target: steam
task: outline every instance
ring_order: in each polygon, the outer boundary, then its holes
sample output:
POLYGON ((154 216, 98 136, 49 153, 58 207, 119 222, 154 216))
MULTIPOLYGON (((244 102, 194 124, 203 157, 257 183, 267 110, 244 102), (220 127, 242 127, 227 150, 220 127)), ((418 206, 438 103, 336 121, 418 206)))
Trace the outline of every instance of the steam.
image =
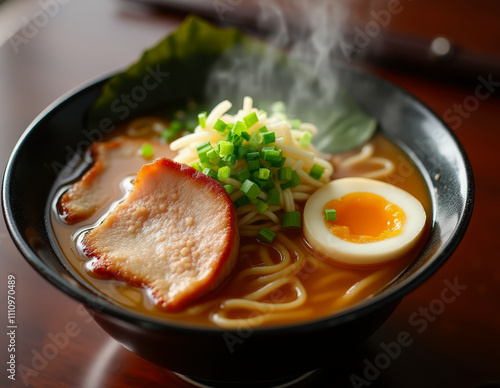
POLYGON ((207 85, 207 95, 217 100, 232 98, 239 99, 248 94, 262 104, 271 103, 277 100, 282 100, 287 104, 290 114, 297 113, 307 107, 313 106, 318 109, 332 107, 339 89, 338 74, 331 65, 332 55, 337 49, 342 40, 342 32, 348 13, 347 0, 290 0, 286 1, 268 0, 260 0, 260 12, 258 23, 260 30, 270 32, 266 40, 269 45, 264 51, 263 55, 254 55, 249 50, 239 47, 226 53, 214 69, 207 85), (288 52, 288 58, 284 65, 281 50, 288 52), (295 62, 307 64, 308 70, 304 71, 295 62))

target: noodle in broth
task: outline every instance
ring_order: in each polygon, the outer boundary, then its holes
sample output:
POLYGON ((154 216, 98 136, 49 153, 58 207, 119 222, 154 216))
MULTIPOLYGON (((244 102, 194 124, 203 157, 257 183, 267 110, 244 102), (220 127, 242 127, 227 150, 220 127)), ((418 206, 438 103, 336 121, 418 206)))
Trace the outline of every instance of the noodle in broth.
MULTIPOLYGON (((54 210, 52 214, 52 225, 63 253, 79 276, 96 289, 117 303, 145 314, 186 322, 208 324, 229 328, 296 322, 318 318, 346 308, 380 290, 397 277, 411 261, 422 242, 401 258, 372 268, 367 267, 355 268, 326 261, 307 244, 301 232, 282 231, 278 215, 280 211, 292 211, 302 209, 306 200, 324 181, 313 180, 306 172, 315 163, 325 168, 325 176, 341 177, 346 176, 359 176, 388 181, 408 191, 419 199, 429 216, 430 212, 430 201, 424 181, 417 169, 403 152, 380 134, 358 150, 344 155, 337 155, 324 159, 312 145, 301 153, 287 145, 300 135, 297 131, 289 131, 278 122, 271 123, 282 135, 281 148, 287 156, 286 164, 299 174, 302 183, 294 188, 280 191, 280 205, 271 205, 263 215, 257 212, 248 204, 237 209, 240 232, 242 239, 238 264, 224 284, 211 294, 202 298, 197 304, 179 313, 166 313, 158 308, 146 289, 132 287, 118 280, 101 278, 88 270, 87 261, 78 246, 78 240, 84 232, 99 222, 113 205, 110 200, 103 209, 87 220, 74 226, 65 225, 54 210), (259 243, 255 238, 256 233, 263 225, 279 234, 271 245, 259 243)), ((175 160, 184 163, 192 163, 196 157, 196 144, 206 141, 218 141, 216 135, 207 131, 198 130, 191 135, 184 136, 172 143, 172 149, 179 150, 175 160)), ((131 123, 122 130, 130 136, 144 137, 155 132, 158 121, 153 118, 142 118, 141 126, 131 123)), ((207 126, 221 117, 226 121, 239 119, 227 116, 228 105, 223 102, 216 107, 207 118, 207 126)), ((248 114, 252 109, 252 101, 246 99, 240 116, 248 114)), ((116 189, 111 196, 115 202, 123 197, 124 193, 116 189)), ((302 124, 307 131, 315 132, 316 128, 309 124, 302 124)), ((233 179, 227 181, 236 187, 242 183, 233 179)), ((130 179, 125 172, 120 179, 130 179)), ((231 199, 236 200, 237 193, 231 199)))

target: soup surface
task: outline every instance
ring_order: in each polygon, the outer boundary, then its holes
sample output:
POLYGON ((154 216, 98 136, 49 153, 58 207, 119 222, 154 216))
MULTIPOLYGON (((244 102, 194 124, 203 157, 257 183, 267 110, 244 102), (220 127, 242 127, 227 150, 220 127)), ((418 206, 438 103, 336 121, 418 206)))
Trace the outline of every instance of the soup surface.
MULTIPOLYGON (((400 258, 372 267, 350 266, 325 259, 308 244, 301 231, 280 231, 272 244, 263 244, 253 237, 242 237, 239 258, 235 268, 223 284, 215 291, 205 296, 190 308, 178 313, 167 313, 157 306, 147 288, 133 287, 120 280, 101 277, 92 272, 89 260, 82 252, 81 241, 85 232, 98 224, 133 187, 133 180, 141 166, 147 161, 135 152, 125 156, 120 155, 120 162, 111 164, 101 177, 99 189, 105 193, 98 209, 88 219, 69 225, 58 214, 58 201, 70 185, 60 187, 53 201, 51 216, 51 224, 62 253, 68 264, 87 285, 117 304, 133 311, 166 319, 192 323, 228 327, 283 324, 314 319, 339 311, 375 294, 391 283, 405 269, 422 247, 429 228, 428 221, 423 234, 416 246, 400 258)), ((326 156, 334 166, 333 179, 352 176, 369 176, 390 183, 407 191, 421 202, 427 215, 427 220, 431 220, 431 201, 424 179, 412 161, 395 145, 379 132, 362 148, 346 154, 326 156), (393 163, 391 171, 384 172, 387 160, 393 163), (367 153, 371 156, 354 163, 355 158, 367 153)), ((176 153, 162 147, 162 156, 172 158, 176 153)))

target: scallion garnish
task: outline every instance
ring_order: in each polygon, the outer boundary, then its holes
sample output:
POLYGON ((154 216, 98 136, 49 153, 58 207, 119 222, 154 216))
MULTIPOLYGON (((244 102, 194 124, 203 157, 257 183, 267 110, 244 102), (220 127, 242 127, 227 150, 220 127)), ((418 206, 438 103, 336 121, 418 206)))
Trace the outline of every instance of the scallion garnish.
POLYGON ((300 138, 299 142, 302 147, 304 147, 304 148, 309 146, 312 138, 312 134, 311 133, 306 131, 307 132, 303 132, 300 138))
POLYGON ((247 196, 250 200, 255 199, 257 198, 261 191, 261 188, 255 183, 248 179, 246 179, 243 183, 240 189, 241 192, 247 196))
POLYGON ((219 153, 221 156, 225 156, 233 154, 234 150, 234 144, 228 141, 219 141, 218 144, 219 153))
POLYGON ((222 167, 220 167, 217 173, 217 175, 219 180, 223 180, 229 178, 231 173, 231 171, 230 167, 226 166, 222 167))
POLYGON ((243 196, 241 197, 235 201, 234 202, 234 203, 237 208, 245 205, 251 202, 247 196, 243 196))
POLYGON ((206 123, 207 113, 206 111, 198 114, 198 122, 201 128, 205 128, 206 127, 206 123))
POLYGON ((191 164, 191 167, 195 168, 197 171, 202 172, 202 169, 199 163, 194 162, 194 163, 191 164))
POLYGON ((301 124, 302 124, 301 120, 297 119, 295 119, 291 121, 291 125, 292 129, 299 129, 301 124))
POLYGON ((319 180, 324 172, 325 168, 316 164, 314 164, 311 169, 309 173, 309 175, 315 179, 319 180))
POLYGON ((213 169, 209 168, 205 168, 203 171, 203 175, 204 174, 215 180, 217 180, 217 174, 213 169))
POLYGON ((251 160, 247 160, 248 168, 248 169, 250 172, 258 170, 261 167, 259 159, 255 159, 251 160))
POLYGON ((295 187, 301 184, 301 180, 296 171, 292 171, 292 175, 291 179, 292 187, 295 187))
POLYGON ((151 145, 147 143, 143 143, 140 149, 140 153, 143 158, 146 159, 151 159, 154 155, 154 147, 151 145))
POLYGON ((258 179, 266 180, 269 179, 270 175, 270 170, 266 168, 260 168, 258 171, 258 179))
POLYGON ((240 135, 247 130, 247 126, 244 122, 240 121, 237 121, 232 130, 234 134, 240 135))
POLYGON ((274 143, 276 139, 275 136, 275 132, 269 131, 270 132, 266 132, 262 133, 263 139, 263 143, 266 144, 274 143))
POLYGON ((270 190, 269 190, 267 194, 268 194, 268 203, 275 205, 279 205, 280 203, 280 195, 278 190, 274 188, 270 190))
POLYGON ((292 178, 292 168, 290 167, 283 167, 278 170, 278 180, 283 181, 290 181, 292 178))
POLYGON ((224 133, 227 127, 227 124, 223 121, 219 119, 218 119, 216 123, 214 125, 214 129, 218 131, 220 133, 224 133))
POLYGON ((224 185, 224 188, 228 195, 229 195, 233 193, 235 188, 233 188, 235 187, 229 184, 225 184, 227 185, 224 185))
POLYGON ((241 146, 237 146, 236 157, 238 160, 243 159, 245 159, 248 153, 248 149, 246 146, 240 145, 241 146))
POLYGON ((257 199, 257 203, 256 206, 258 211, 262 214, 266 212, 268 208, 269 207, 267 203, 259 199, 257 199))
POLYGON ((255 112, 253 112, 243 118, 244 121, 247 127, 248 128, 249 128, 258 122, 259 120, 255 112))
POLYGON ((283 216, 283 228, 288 230, 301 228, 301 216, 300 212, 296 211, 292 211, 294 212, 285 212, 283 216))
POLYGON ((237 177, 238 181, 242 183, 246 180, 251 177, 250 171, 249 170, 245 168, 237 173, 237 177))
POLYGON ((265 227, 262 227, 257 234, 257 239, 258 237, 259 241, 269 244, 271 244, 276 236, 276 234, 272 231, 269 229, 265 227))
POLYGON ((335 209, 325 209, 324 212, 325 220, 328 221, 336 221, 337 219, 337 214, 335 209))

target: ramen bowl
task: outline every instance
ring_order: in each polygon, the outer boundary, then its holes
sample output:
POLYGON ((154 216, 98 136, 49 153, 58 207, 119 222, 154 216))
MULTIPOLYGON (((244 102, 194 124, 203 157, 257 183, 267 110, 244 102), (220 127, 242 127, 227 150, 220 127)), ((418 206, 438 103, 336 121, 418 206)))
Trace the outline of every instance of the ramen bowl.
POLYGON ((396 280, 375 295, 339 312, 311 321, 273 326, 227 329, 175 322, 137 313, 114 304, 81 281, 69 267, 61 255, 50 227, 51 201, 62 166, 66 165, 74 153, 83 153, 94 137, 85 127, 86 112, 99 95, 106 80, 95 82, 59 99, 34 120, 17 144, 8 163, 3 181, 2 202, 4 215, 13 240, 24 257, 44 278, 65 293, 84 305, 102 328, 125 347, 145 359, 174 372, 205 381, 232 382, 249 381, 253 384, 298 376, 327 364, 333 367, 386 320, 404 296, 428 279, 450 256, 464 235, 472 212, 474 192, 472 170, 462 147, 443 121, 411 95, 389 83, 358 70, 341 66, 339 70, 343 85, 365 112, 377 118, 381 131, 410 157, 422 173, 431 196, 432 212, 428 237, 417 257, 396 280))

